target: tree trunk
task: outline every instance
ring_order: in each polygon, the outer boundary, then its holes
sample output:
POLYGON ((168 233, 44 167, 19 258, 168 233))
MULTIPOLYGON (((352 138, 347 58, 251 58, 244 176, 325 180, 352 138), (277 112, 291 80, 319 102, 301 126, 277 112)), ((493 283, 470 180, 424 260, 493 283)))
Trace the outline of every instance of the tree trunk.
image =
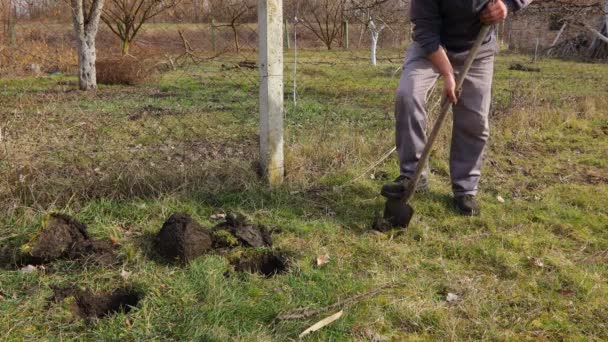
POLYGON ((379 33, 377 32, 372 32, 372 36, 371 51, 371 64, 374 66, 378 65, 377 64, 377 46, 379 35, 379 33))
POLYGON ((379 38, 382 31, 383 31, 385 27, 386 26, 382 25, 378 27, 373 20, 370 20, 368 25, 371 35, 371 63, 373 66, 377 66, 377 47, 379 38))
POLYGON ((79 86, 80 90, 93 90, 97 88, 95 63, 96 61, 96 53, 95 40, 98 28, 104 0, 93 0, 89 7, 89 12, 85 10, 85 0, 71 0, 71 4, 74 28, 77 37, 79 64, 78 68, 79 86))
POLYGON ((15 45, 16 38, 15 37, 15 15, 16 10, 14 6, 12 1, 9 1, 8 14, 8 28, 9 42, 9 46, 12 47, 15 45))
POLYGON ((130 48, 131 43, 127 40, 123 40, 121 43, 121 50, 122 56, 125 56, 129 54, 130 48))
POLYGON ((240 48, 238 35, 237 28, 235 25, 232 25, 231 27, 233 31, 234 38, 236 51, 238 53, 240 52, 240 48))
POLYGON ((79 85, 80 90, 93 90, 97 88, 96 73, 96 57, 95 38, 85 34, 78 39, 78 47, 79 65, 78 69, 79 85))
POLYGON ((201 0, 193 0, 193 4, 192 2, 193 8, 193 20, 195 23, 199 23, 200 21, 200 5, 199 1, 201 0))

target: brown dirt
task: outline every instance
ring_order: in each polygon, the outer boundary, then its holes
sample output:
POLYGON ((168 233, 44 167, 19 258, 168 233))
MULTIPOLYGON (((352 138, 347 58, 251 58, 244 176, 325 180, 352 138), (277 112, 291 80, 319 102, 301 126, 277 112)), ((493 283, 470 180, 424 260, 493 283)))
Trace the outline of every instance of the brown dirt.
POLYGON ((213 238, 211 234, 205 230, 187 214, 174 214, 166 221, 155 239, 155 247, 157 252, 162 256, 170 261, 174 261, 178 260, 185 263, 189 262, 211 250, 213 245, 213 238))
POLYGON ((374 219, 373 223, 372 224, 372 229, 379 232, 388 232, 393 229, 393 228, 389 221, 385 220, 381 215, 377 214, 374 219))
MULTIPOLYGON (((221 223, 215 227, 215 231, 226 231, 228 232, 238 239, 241 244, 246 247, 271 247, 273 243, 270 231, 263 225, 255 225, 249 224, 243 216, 232 214, 228 214, 225 222, 221 223)), ((216 246, 219 247, 227 247, 222 245, 222 241, 216 241, 216 246)))
POLYGON ((71 310, 74 315, 87 320, 97 318, 103 318, 119 312, 128 313, 132 308, 137 306, 143 295, 131 288, 120 288, 110 292, 103 292, 96 295, 89 290, 82 290, 71 287, 64 288, 60 287, 53 287, 54 293, 49 301, 57 303, 62 302, 65 298, 73 296, 75 300, 71 305, 71 310))
POLYGON ((255 273, 263 275, 266 277, 271 277, 277 274, 281 274, 287 272, 289 269, 289 261, 286 255, 279 253, 266 252, 268 253, 257 254, 236 259, 231 262, 237 272, 242 272, 255 273))
MULTIPOLYGON (((404 204, 401 200, 397 199, 388 199, 385 205, 384 220, 388 222, 393 228, 407 228, 414 214, 413 208, 411 206, 404 204)), ((386 228, 386 224, 378 225, 378 228, 386 228)), ((374 222, 375 227, 376 222, 374 222)))
POLYGON ((84 224, 67 215, 61 214, 51 214, 36 237, 28 244, 29 248, 29 262, 34 263, 47 263, 55 260, 64 258, 71 259, 81 259, 85 258, 101 264, 112 264, 116 258, 114 251, 114 247, 110 241, 91 239, 84 224))

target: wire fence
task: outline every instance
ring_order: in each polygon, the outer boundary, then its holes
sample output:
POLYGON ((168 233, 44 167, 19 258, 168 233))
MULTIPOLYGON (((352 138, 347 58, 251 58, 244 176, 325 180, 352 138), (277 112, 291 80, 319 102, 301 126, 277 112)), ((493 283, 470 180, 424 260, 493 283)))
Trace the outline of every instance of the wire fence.
MULTIPOLYGON (((137 38, 127 58, 137 60, 144 68, 143 76, 153 72, 158 76, 138 87, 103 87, 95 94, 78 93, 74 77, 77 66, 76 45, 70 22, 22 21, 16 22, 14 40, 5 34, 0 37, 0 77, 14 79, 0 90, 0 209, 28 206, 40 208, 68 203, 74 198, 90 198, 158 195, 186 188, 201 188, 213 193, 221 188, 238 189, 248 187, 235 173, 250 174, 255 171, 251 166, 257 159, 257 137, 254 129, 244 129, 236 133, 222 132, 221 122, 230 127, 255 127, 259 78, 257 66, 259 36, 256 23, 245 23, 232 28, 221 22, 191 23, 150 22, 137 38), (214 122, 209 115, 218 115, 214 122)), ((377 125, 380 138, 367 141, 363 148, 354 134, 348 142, 339 141, 332 130, 335 101, 322 102, 339 90, 332 89, 331 70, 340 70, 345 74, 365 70, 370 64, 371 35, 363 24, 350 23, 347 33, 337 37, 331 51, 312 33, 294 19, 288 17, 285 27, 285 88, 287 117, 308 120, 303 114, 307 106, 318 106, 315 111, 324 113, 323 121, 316 122, 319 139, 334 139, 338 150, 323 151, 325 141, 310 141, 305 132, 297 136, 308 143, 288 142, 300 149, 293 153, 309 154, 314 161, 290 160, 293 179, 299 173, 318 176, 326 169, 357 169, 350 179, 356 177, 394 144, 389 136, 393 90, 388 84, 382 90, 385 94, 365 94, 361 97, 385 96, 383 108, 365 109, 367 126, 377 125), (349 161, 344 156, 356 150, 370 151, 364 161, 349 161), (318 83, 326 84, 328 89, 320 91, 318 83)), ((411 26, 403 25, 383 31, 378 48, 380 67, 375 74, 388 75, 397 83, 405 47, 409 42, 411 26)), ((102 28, 97 37, 98 61, 123 60, 120 41, 109 30, 102 28)), ((110 69, 119 74, 128 72, 110 63, 110 69)), ((297 131, 298 122, 288 128, 297 131)))

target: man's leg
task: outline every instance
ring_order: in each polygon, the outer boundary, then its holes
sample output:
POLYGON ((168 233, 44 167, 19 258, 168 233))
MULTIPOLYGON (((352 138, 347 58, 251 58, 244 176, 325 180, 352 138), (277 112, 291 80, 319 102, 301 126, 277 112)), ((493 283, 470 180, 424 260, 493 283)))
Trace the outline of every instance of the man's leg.
POLYGON ((452 138, 450 167, 454 196, 461 197, 467 195, 476 196, 478 189, 478 185, 481 174, 482 159, 484 150, 489 136, 489 127, 488 118, 491 102, 491 91, 494 63, 494 57, 492 56, 475 61, 464 83, 459 101, 454 110, 454 121, 452 138))
POLYGON ((427 125, 426 98, 428 93, 439 77, 439 74, 427 58, 422 50, 416 43, 412 43, 408 50, 396 98, 395 112, 396 122, 396 145, 400 160, 400 175, 411 179, 414 174, 426 143, 426 129, 427 125))

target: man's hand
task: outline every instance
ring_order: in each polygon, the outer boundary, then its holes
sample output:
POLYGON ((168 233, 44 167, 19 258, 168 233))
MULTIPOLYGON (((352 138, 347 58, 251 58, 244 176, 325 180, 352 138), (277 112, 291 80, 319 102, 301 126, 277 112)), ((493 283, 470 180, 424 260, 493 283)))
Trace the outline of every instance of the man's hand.
POLYGON ((447 99, 450 103, 455 104, 457 103, 456 87, 456 83, 453 68, 450 62, 446 52, 441 46, 438 50, 431 54, 427 57, 442 76, 444 80, 444 88, 442 93, 443 97, 447 99))
POLYGON ((458 98, 456 92, 456 82, 455 77, 453 73, 443 75, 444 81, 443 98, 447 98, 452 104, 456 104, 458 102, 458 98))
POLYGON ((494 24, 499 23, 503 21, 507 18, 508 14, 508 9, 503 0, 495 0, 489 2, 485 9, 482 11, 480 19, 482 23, 487 24, 494 24))

